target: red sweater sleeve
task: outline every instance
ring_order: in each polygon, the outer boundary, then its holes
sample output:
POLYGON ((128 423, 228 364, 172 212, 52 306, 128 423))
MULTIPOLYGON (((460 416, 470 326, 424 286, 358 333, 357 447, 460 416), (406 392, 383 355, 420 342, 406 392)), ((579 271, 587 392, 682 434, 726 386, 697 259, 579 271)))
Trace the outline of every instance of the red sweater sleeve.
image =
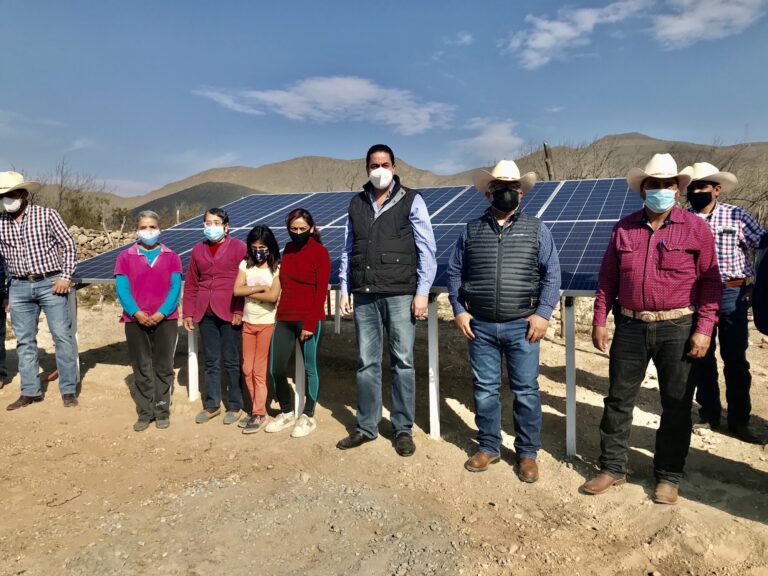
POLYGON ((317 329, 317 323, 326 318, 325 309, 326 300, 331 271, 331 264, 329 254, 326 248, 322 244, 317 244, 312 259, 312 263, 315 279, 315 283, 314 296, 311 309, 310 316, 304 320, 303 329, 315 334, 317 329))
POLYGON ((199 286, 198 282, 199 274, 195 257, 195 250, 193 249, 189 262, 185 279, 183 297, 183 318, 189 317, 194 318, 195 314, 196 303, 199 286))

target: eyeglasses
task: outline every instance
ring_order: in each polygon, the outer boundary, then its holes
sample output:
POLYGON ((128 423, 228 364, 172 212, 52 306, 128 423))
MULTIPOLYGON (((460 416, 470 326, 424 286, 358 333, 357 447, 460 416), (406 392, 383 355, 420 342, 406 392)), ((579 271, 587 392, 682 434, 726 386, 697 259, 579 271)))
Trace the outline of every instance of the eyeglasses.
POLYGON ((303 233, 309 230, 311 228, 307 226, 301 227, 294 227, 292 226, 288 228, 290 232, 299 233, 303 233))

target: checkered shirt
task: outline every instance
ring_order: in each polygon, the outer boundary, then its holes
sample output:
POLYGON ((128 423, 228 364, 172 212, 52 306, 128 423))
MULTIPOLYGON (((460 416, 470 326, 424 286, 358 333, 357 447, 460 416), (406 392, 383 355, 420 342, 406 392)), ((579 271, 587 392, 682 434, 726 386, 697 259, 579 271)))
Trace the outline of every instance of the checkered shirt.
POLYGON ((5 261, 8 274, 13 277, 24 277, 31 274, 43 274, 60 270, 62 279, 71 279, 77 264, 77 249, 74 241, 58 212, 49 208, 30 204, 26 208, 19 223, 11 213, 0 213, 0 254, 5 261))
MULTIPOLYGON (((753 271, 749 256, 749 251, 757 249, 766 231, 754 218, 749 212, 740 207, 718 202, 710 214, 705 218, 715 238, 718 263, 723 282, 738 279, 753 277, 753 271)), ((696 213, 694 209, 688 208, 690 212, 696 213)))

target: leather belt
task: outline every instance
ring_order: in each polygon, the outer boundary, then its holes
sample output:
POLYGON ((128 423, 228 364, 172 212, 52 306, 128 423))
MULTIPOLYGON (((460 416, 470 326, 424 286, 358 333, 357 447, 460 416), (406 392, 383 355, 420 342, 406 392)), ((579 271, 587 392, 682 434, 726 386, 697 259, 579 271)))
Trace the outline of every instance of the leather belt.
POLYGON ((51 271, 43 274, 31 274, 24 276, 12 276, 13 279, 23 281, 34 282, 38 282, 46 278, 61 274, 61 271, 51 271))
POLYGON ((635 311, 622 307, 621 312, 622 315, 648 323, 667 320, 675 320, 694 313, 694 307, 688 307, 659 311, 635 311))
POLYGON ((723 287, 737 287, 752 284, 752 278, 750 277, 744 278, 734 279, 723 283, 723 287))

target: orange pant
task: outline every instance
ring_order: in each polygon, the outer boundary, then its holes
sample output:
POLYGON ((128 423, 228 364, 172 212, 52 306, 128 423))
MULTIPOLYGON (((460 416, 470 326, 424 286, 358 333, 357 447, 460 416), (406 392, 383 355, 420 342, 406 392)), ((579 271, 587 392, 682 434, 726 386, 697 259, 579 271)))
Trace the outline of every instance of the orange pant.
POLYGON ((268 392, 267 383, 267 376, 269 364, 269 353, 274 324, 251 324, 244 322, 242 332, 243 360, 243 371, 246 385, 253 402, 251 411, 251 415, 266 416, 266 401, 268 392))

